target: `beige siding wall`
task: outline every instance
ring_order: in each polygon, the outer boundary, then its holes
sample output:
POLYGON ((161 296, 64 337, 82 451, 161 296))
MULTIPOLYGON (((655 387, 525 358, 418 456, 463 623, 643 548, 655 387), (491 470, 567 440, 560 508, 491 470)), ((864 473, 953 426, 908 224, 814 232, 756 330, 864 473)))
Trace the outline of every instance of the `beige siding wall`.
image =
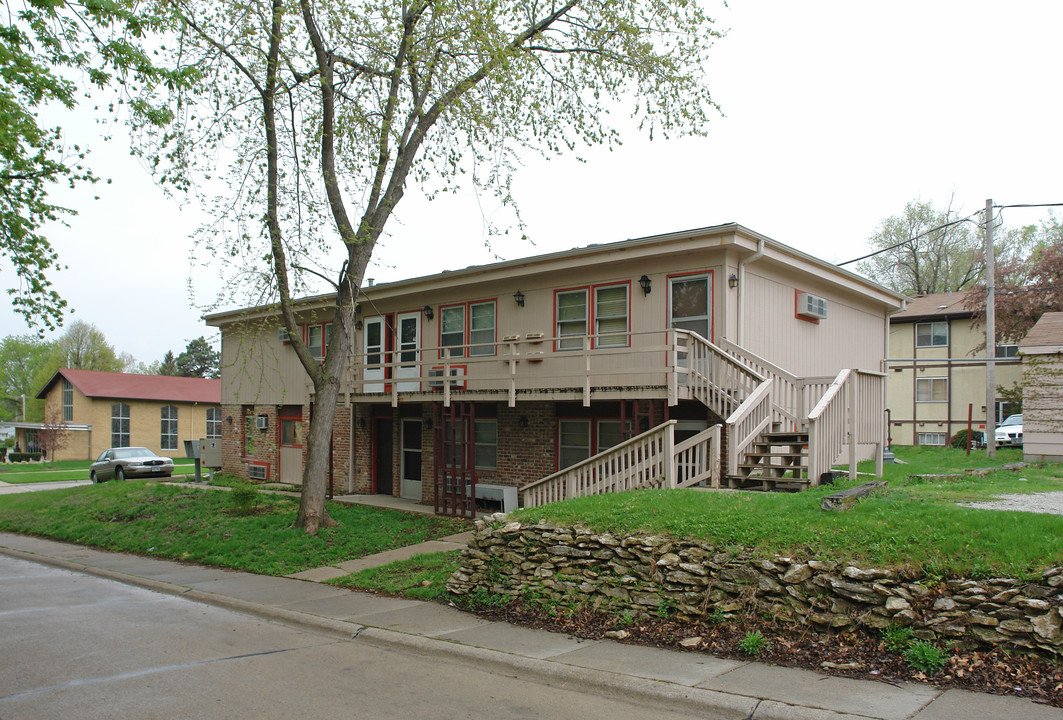
MULTIPOLYGON (((935 347, 916 347, 916 322, 895 322, 891 325, 889 355, 892 360, 887 381, 887 405, 891 414, 891 434, 894 445, 918 445, 919 433, 929 433, 950 438, 967 426, 968 404, 971 408, 973 428, 984 431, 986 420, 986 372, 984 363, 956 362, 985 356, 984 349, 975 353, 974 349, 984 340, 984 329, 972 328, 970 318, 948 319, 948 345, 935 347), (944 401, 916 401, 916 379, 932 386, 931 378, 944 381, 946 392, 944 401)), ((1021 368, 1016 359, 996 366, 996 385, 1009 388, 1020 380, 1021 368)))
POLYGON ((885 312, 850 293, 832 287, 820 279, 768 261, 763 260, 748 265, 745 271, 744 346, 751 351, 800 376, 833 376, 846 367, 881 372, 885 339, 885 312), (827 318, 816 324, 795 316, 796 291, 808 292, 827 299, 827 318))
MULTIPOLYGON (((145 447, 158 454, 173 457, 185 457, 183 440, 195 440, 206 436, 206 414, 208 408, 217 406, 196 403, 126 400, 85 397, 75 386, 73 394, 73 424, 92 425, 89 432, 73 432, 67 447, 56 453, 56 460, 76 460, 95 459, 101 453, 112 446, 111 426, 112 405, 122 401, 130 407, 130 445, 145 447), (166 405, 175 405, 178 413, 178 441, 176 450, 161 448, 161 408, 166 405)), ((62 381, 55 383, 45 400, 46 418, 54 412, 61 418, 62 381)))
MULTIPOLYGON (((252 322, 227 327, 222 335, 221 360, 222 388, 222 404, 246 404, 301 405, 306 403, 308 398, 307 386, 308 378, 293 349, 279 340, 278 333, 281 324, 279 316, 268 320, 252 322)), ((308 313, 299 319, 304 322, 324 322, 326 316, 308 313)))

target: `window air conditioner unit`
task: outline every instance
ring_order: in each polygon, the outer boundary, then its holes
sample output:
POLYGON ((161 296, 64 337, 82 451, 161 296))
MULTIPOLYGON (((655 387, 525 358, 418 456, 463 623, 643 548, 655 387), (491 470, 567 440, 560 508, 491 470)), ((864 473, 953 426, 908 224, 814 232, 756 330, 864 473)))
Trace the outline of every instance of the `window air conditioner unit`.
POLYGON ((819 319, 827 319, 827 303, 826 299, 803 292, 797 293, 797 315, 810 318, 819 319))
POLYGON ((278 340, 282 343, 290 343, 291 341, 290 335, 286 327, 279 327, 278 330, 278 340))
POLYGON ((256 418, 256 428, 260 430, 264 430, 268 429, 268 417, 265 415, 258 415, 256 418))

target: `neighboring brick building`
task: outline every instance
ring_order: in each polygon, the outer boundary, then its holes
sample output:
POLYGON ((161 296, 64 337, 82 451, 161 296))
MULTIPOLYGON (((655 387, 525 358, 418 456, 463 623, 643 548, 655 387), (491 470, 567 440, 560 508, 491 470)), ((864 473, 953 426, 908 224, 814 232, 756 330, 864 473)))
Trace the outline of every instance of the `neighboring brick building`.
MULTIPOLYGON (((184 457, 184 440, 221 437, 220 380, 62 369, 55 373, 36 396, 45 401, 45 418, 58 417, 72 426, 71 438, 66 447, 57 453, 57 460, 75 460, 94 459, 109 447, 143 446, 161 455, 184 457)), ((42 425, 30 423, 16 423, 17 435, 21 449, 29 451, 38 449, 37 434, 42 425)))
MULTIPOLYGON (((906 308, 890 317, 887 387, 891 426, 890 433, 893 444, 944 446, 959 431, 966 428, 970 405, 973 429, 984 432, 986 421, 986 370, 984 349, 975 350, 985 339, 984 329, 973 325, 973 312, 964 307, 965 293, 939 293, 910 298, 906 308)), ((1010 388, 1022 378, 1017 345, 997 346, 996 386, 1010 388)), ((1009 408, 998 399, 995 407, 997 424, 1010 413, 1009 408)))
MULTIPOLYGON (((866 458, 884 437, 883 374, 888 316, 903 306, 903 296, 734 224, 571 250, 362 288, 334 426, 331 478, 337 492, 392 494, 431 503, 438 489, 471 482, 520 487, 672 420, 676 439, 699 437, 716 426, 714 482, 720 482, 722 447, 735 448, 728 470, 772 427, 806 432, 816 402, 838 397, 836 377, 846 368, 860 369, 844 378, 862 378, 868 416, 859 451, 866 458)), ((315 411, 313 390, 274 305, 212 314, 205 321, 221 330, 224 471, 245 477, 301 483, 304 452, 303 429, 315 411)), ((294 303, 301 337, 312 357, 324 358, 331 331, 334 295, 301 299, 294 303)), ((833 462, 845 448, 847 415, 834 412, 830 425, 809 441, 809 468, 833 462)), ((806 470, 814 485, 820 474, 806 470)))

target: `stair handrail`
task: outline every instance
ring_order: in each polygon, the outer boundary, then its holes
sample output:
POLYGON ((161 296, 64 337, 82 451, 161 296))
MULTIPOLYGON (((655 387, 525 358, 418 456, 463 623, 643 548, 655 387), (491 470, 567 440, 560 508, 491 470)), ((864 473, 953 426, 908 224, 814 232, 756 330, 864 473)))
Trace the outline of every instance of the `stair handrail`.
POLYGON ((737 475, 739 460, 762 432, 770 426, 773 420, 772 388, 774 383, 769 379, 765 379, 725 421, 729 430, 728 465, 728 474, 732 476, 737 475))
POLYGON ((859 444, 876 444, 876 475, 881 476, 881 454, 885 440, 884 411, 885 373, 853 369, 843 369, 809 415, 809 477, 813 485, 818 484, 822 474, 828 471, 847 445, 849 452, 849 476, 855 480, 857 475, 856 451, 859 444))
POLYGON ((679 338, 684 338, 688 341, 685 349, 686 361, 685 367, 677 367, 676 372, 685 374, 692 397, 697 399, 721 417, 729 417, 767 378, 726 351, 695 332, 676 329, 677 343, 679 338))
POLYGON ((519 487, 524 507, 532 507, 582 496, 650 487, 675 488, 674 465, 674 431, 677 420, 669 420, 613 447, 545 477, 519 487))

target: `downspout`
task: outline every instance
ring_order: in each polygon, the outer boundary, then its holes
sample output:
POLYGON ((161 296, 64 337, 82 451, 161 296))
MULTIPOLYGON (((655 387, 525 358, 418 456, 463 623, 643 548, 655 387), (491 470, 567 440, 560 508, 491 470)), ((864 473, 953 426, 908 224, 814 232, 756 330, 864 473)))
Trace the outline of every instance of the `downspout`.
POLYGON ((744 270, 746 264, 754 262, 764 255, 764 238, 758 240, 757 251, 752 255, 739 261, 737 267, 738 287, 737 306, 737 325, 736 344, 744 349, 744 301, 745 283, 744 270))

